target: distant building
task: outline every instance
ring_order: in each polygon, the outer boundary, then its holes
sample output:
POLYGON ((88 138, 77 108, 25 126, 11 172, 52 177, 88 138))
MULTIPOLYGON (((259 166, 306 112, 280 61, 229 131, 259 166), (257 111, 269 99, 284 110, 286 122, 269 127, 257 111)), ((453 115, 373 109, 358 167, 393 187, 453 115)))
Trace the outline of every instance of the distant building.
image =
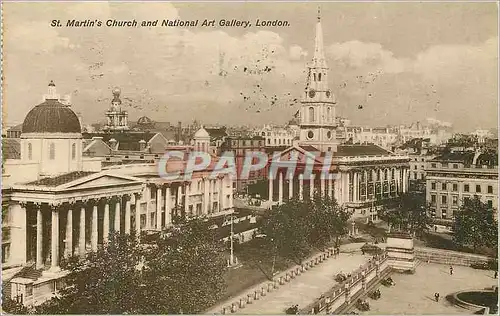
POLYGON ((426 199, 431 205, 431 217, 439 219, 446 220, 451 224, 455 213, 463 203, 464 200, 472 198, 477 195, 492 208, 496 210, 498 207, 498 157, 496 152, 482 152, 478 150, 477 151, 459 152, 448 152, 428 161, 426 170, 426 199))
POLYGON ((19 139, 21 135, 22 129, 22 124, 19 124, 17 125, 7 129, 6 134, 6 138, 15 138, 19 139))
MULTIPOLYGON (((245 156, 247 152, 257 152, 255 151, 265 152, 265 138, 261 136, 254 136, 252 137, 228 137, 223 145, 222 152, 229 151, 234 154, 236 171, 237 175, 240 175, 245 161, 245 156)), ((266 175, 266 169, 260 169, 262 170, 250 171, 248 179, 242 179, 240 176, 235 179, 234 185, 237 192, 241 192, 245 191, 248 185, 264 179, 266 175)))
POLYGON ((490 131, 491 130, 478 129, 471 133, 471 135, 473 135, 477 137, 477 141, 480 143, 485 143, 486 139, 491 138, 494 136, 490 131))
POLYGON ((111 102, 111 106, 109 110, 105 113, 107 121, 105 127, 104 125, 103 130, 112 132, 121 131, 126 131, 130 129, 128 123, 128 114, 126 111, 122 110, 121 106, 122 102, 120 98, 121 91, 119 88, 115 88, 112 92, 113 96, 113 100, 111 102))
POLYGON ((254 135, 263 137, 265 140, 265 147, 272 147, 289 146, 293 145, 293 141, 299 137, 300 129, 299 131, 298 125, 289 125, 285 127, 268 125, 265 125, 264 127, 256 131, 254 135))

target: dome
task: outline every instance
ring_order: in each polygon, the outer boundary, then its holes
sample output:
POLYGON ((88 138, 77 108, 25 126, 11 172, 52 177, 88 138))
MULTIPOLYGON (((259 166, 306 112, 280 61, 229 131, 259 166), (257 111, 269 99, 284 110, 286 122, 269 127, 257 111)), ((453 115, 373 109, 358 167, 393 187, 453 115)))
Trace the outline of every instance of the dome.
POLYGON ((194 134, 194 138, 210 138, 210 136, 206 130, 202 127, 194 134))
POLYGON ((46 99, 44 102, 34 107, 25 117, 22 128, 22 133, 81 133, 81 128, 79 120, 76 114, 71 109, 71 108, 61 103, 55 99, 46 99))
POLYGON ((137 124, 141 125, 152 124, 153 122, 150 118, 146 116, 143 116, 138 119, 137 124))

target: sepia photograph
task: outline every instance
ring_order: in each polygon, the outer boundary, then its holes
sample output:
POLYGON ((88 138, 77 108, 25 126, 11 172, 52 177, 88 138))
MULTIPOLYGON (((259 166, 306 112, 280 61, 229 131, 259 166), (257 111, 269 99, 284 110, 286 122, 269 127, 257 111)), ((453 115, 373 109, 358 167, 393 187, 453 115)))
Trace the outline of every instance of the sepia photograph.
POLYGON ((358 315, 498 315, 498 100, 499 80, 498 47, 499 18, 497 1, 452 2, 448 1, 230 1, 198 2, 134 1, 11 1, 1 1, 2 241, 1 313, 6 315, 69 314, 94 315, 223 314, 262 315, 307 314, 358 315))

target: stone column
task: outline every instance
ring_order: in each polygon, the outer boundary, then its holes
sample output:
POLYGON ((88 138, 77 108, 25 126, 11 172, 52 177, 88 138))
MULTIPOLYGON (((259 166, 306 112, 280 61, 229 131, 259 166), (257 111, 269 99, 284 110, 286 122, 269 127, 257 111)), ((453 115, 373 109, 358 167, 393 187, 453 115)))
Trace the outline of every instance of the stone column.
POLYGON ((115 212, 114 227, 114 231, 118 233, 122 232, 121 231, 121 204, 117 197, 117 200, 115 204, 115 212))
POLYGON ((140 226, 141 208, 141 203, 142 203, 140 195, 137 195, 135 199, 135 232, 137 237, 141 236, 140 235, 141 228, 140 226))
POLYGON ((271 204, 273 201, 273 180, 271 174, 269 174, 268 189, 269 195, 268 199, 271 204))
MULTIPOLYGON (((184 203, 184 208, 186 216, 187 216, 191 215, 187 212, 189 212, 189 193, 190 195, 189 188, 189 184, 186 183, 184 187, 185 188, 184 203)), ((222 188, 222 185, 221 186, 222 188)))
POLYGON ((109 214, 109 207, 110 209, 109 201, 106 201, 104 208, 103 228, 103 242, 106 243, 108 242, 109 238, 109 225, 110 221, 109 214))
POLYGON ((328 196, 331 198, 335 197, 334 196, 333 189, 333 174, 329 173, 331 174, 328 174, 328 196))
POLYGON ((36 238, 37 242, 36 259, 36 268, 39 269, 43 267, 43 258, 42 254, 43 246, 43 239, 42 241, 43 236, 42 229, 43 231, 43 226, 42 221, 43 223, 43 218, 41 208, 42 207, 38 206, 37 213, 37 234, 36 238))
POLYGON ((73 236, 72 213, 73 213, 72 209, 68 209, 67 214, 66 222, 65 247, 65 254, 68 258, 69 257, 73 254, 73 250, 72 247, 73 243, 72 234, 73 236))
POLYGON ((151 188, 147 184, 145 191, 144 198, 146 202, 146 223, 145 227, 149 229, 150 228, 151 228, 150 214, 150 210, 151 192, 151 188))
POLYGON ((225 209, 224 196, 223 183, 222 179, 218 179, 219 187, 219 211, 223 211, 225 209))
POLYGON ((157 188, 156 205, 156 228, 157 230, 161 230, 162 208, 162 191, 161 187, 159 187, 157 188))
POLYGON ((86 210, 85 211, 85 206, 82 206, 80 210, 79 237, 79 252, 80 256, 85 256, 86 252, 85 232, 85 218, 86 218, 85 214, 86 210))
POLYGON ((92 218, 92 223, 91 242, 91 247, 92 251, 97 251, 98 245, 98 205, 96 204, 97 205, 93 205, 92 218))
POLYGON ((165 202, 165 226, 168 227, 171 223, 171 210, 170 206, 171 198, 171 189, 170 187, 166 187, 165 202))
POLYGON ((302 178, 304 178, 303 174, 300 174, 299 177, 299 200, 303 200, 303 185, 304 179, 302 178))
POLYGON ((354 172, 354 177, 353 182, 354 180, 353 187, 353 202, 359 201, 358 200, 358 189, 359 191, 358 182, 358 176, 359 178, 358 172, 354 172))
POLYGON ((293 188, 294 174, 290 172, 289 175, 289 185, 288 198, 291 199, 293 198, 293 188))
POLYGON ((57 209, 53 209, 52 212, 51 238, 51 269, 54 270, 58 270, 59 266, 59 214, 57 209))
POLYGON ((321 196, 324 197, 325 195, 325 177, 323 173, 321 174, 320 175, 320 184, 321 196))
MULTIPOLYGON (((209 187, 209 180, 208 178, 204 178, 203 183, 204 192, 203 193, 203 214, 206 215, 208 214, 209 202, 209 196, 210 192, 209 187)), ((169 189, 170 188, 167 188, 167 192, 169 189)))
POLYGON ((282 204, 283 198, 283 174, 281 173, 279 173, 279 190, 278 203, 281 204, 282 204))
POLYGON ((315 174, 311 174, 310 179, 310 190, 309 195, 310 193, 310 198, 313 199, 314 195, 314 186, 315 174))
POLYGON ((126 197, 125 208, 125 225, 124 230, 125 228, 125 234, 130 234, 131 228, 131 205, 130 196, 128 196, 126 197))

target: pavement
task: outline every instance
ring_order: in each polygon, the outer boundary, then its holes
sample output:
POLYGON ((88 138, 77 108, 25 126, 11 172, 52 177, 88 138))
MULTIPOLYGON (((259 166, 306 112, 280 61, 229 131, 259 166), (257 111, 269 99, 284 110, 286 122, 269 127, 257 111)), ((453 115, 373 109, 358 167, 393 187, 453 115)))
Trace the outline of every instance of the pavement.
POLYGON ((494 272, 486 270, 479 270, 463 266, 454 266, 453 276, 449 274, 449 265, 420 263, 417 267, 416 272, 414 275, 393 273, 391 276, 397 285, 390 287, 380 286, 381 298, 378 300, 366 299, 370 306, 370 311, 364 312, 360 312, 360 314, 383 315, 394 315, 423 314, 432 315, 455 314, 473 314, 469 310, 453 305, 447 301, 445 297, 449 294, 463 290, 472 289, 479 289, 490 288, 494 285, 498 285, 498 279, 494 279, 494 272), (440 298, 439 302, 435 302, 434 295, 436 292, 440 293, 440 298))
MULTIPOLYGON (((347 274, 357 269, 372 257, 367 255, 363 256, 360 252, 346 253, 342 253, 336 258, 332 257, 326 261, 318 265, 289 282, 282 285, 276 290, 268 293, 263 297, 258 300, 253 302, 242 309, 237 311, 236 314, 284 314, 286 309, 294 304, 298 304, 300 308, 308 305, 338 283, 334 279, 337 274, 342 272, 347 274)), ((342 252, 344 247, 340 247, 342 252)))

